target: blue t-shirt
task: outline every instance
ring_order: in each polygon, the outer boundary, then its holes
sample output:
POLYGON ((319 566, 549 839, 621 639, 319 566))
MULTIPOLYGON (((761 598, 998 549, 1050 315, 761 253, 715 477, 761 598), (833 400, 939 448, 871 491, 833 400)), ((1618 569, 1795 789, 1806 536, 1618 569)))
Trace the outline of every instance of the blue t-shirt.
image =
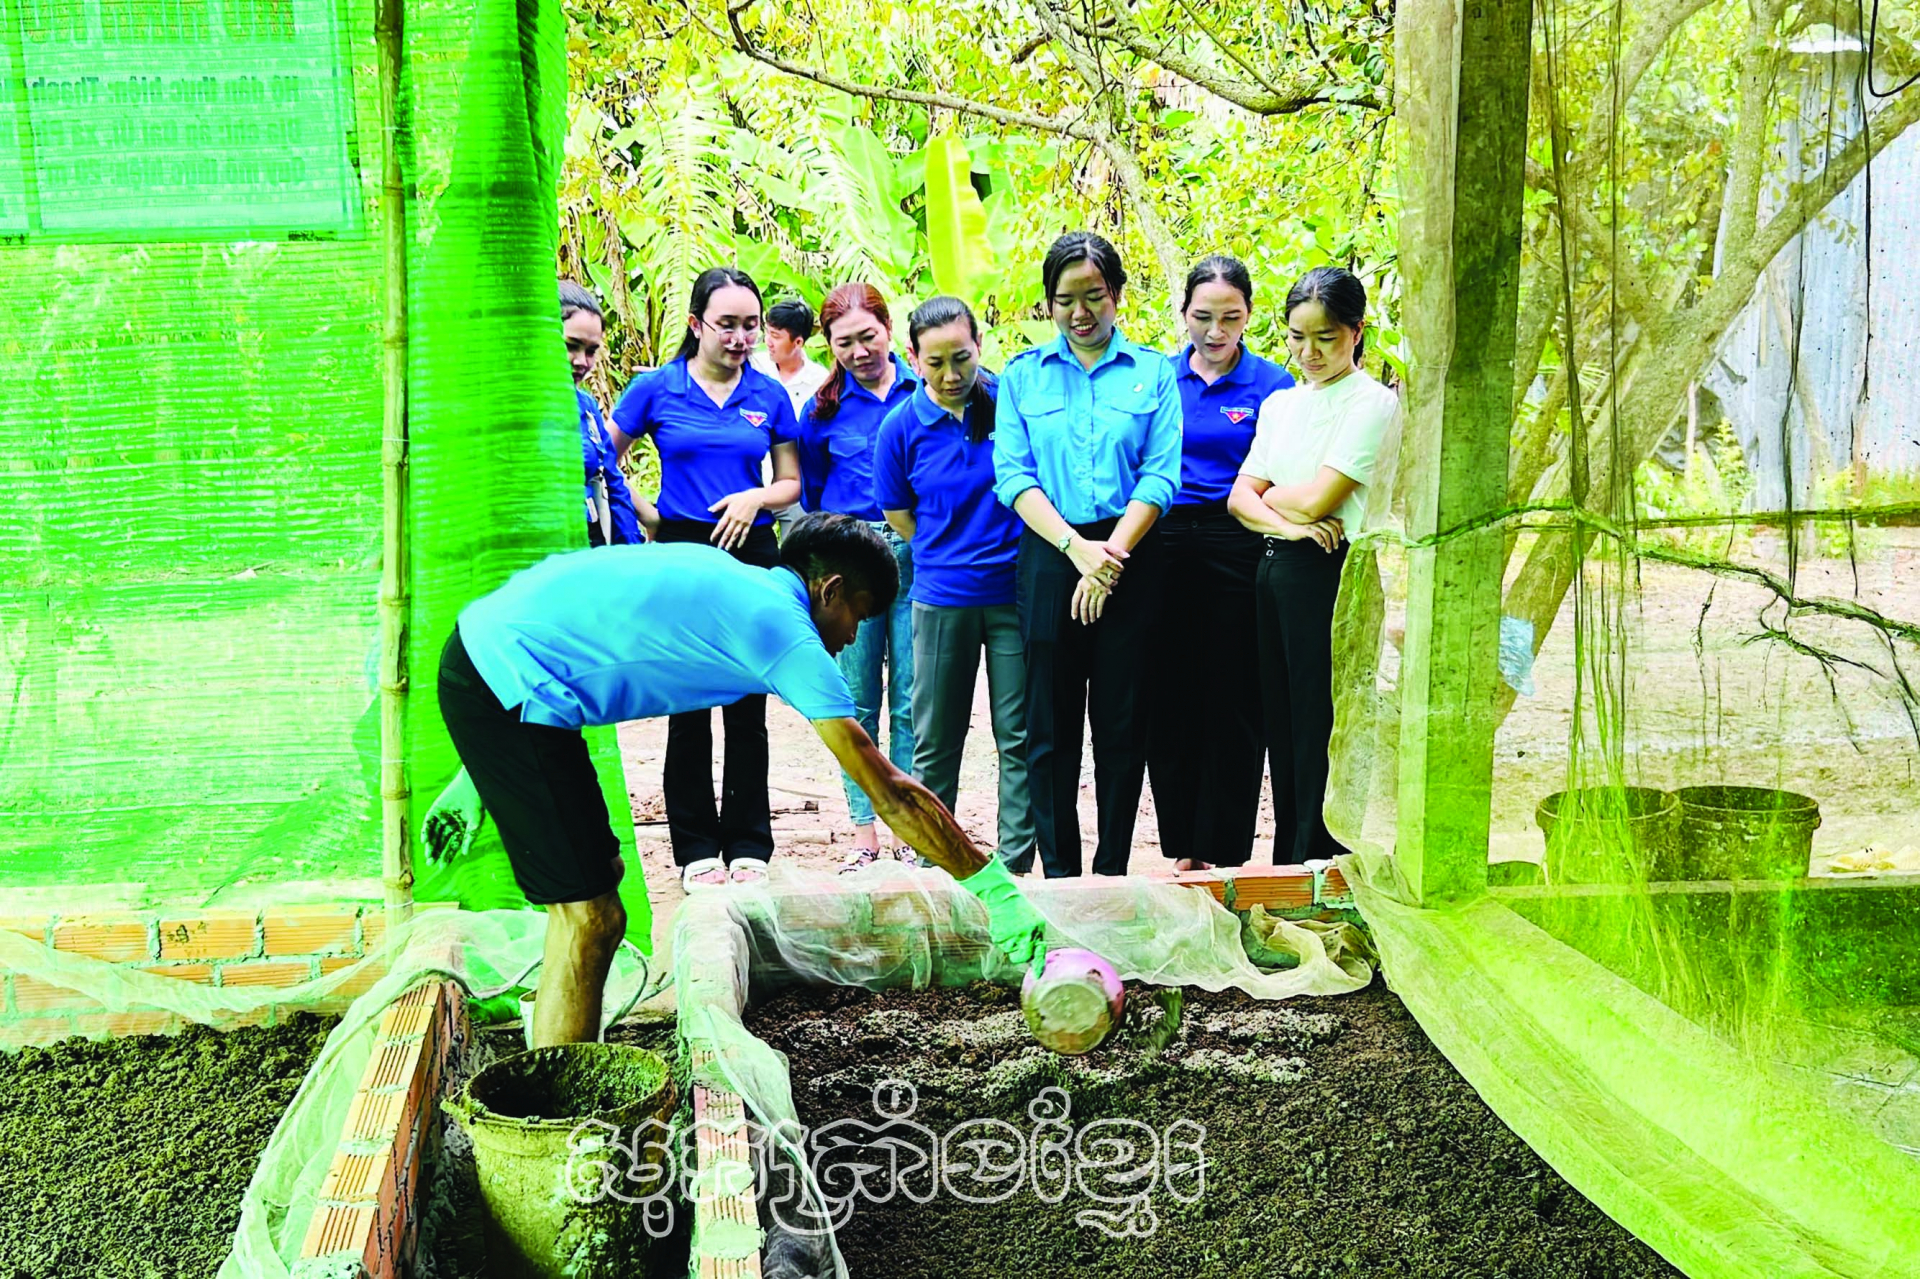
POLYGON ((1150 504, 1163 511, 1173 504, 1181 479, 1180 396, 1165 356, 1130 343, 1118 330, 1092 370, 1084 368, 1063 337, 1015 356, 1002 374, 996 421, 996 488, 1000 502, 1011 508, 1021 493, 1038 486, 1064 518, 1075 526, 1123 515, 1130 500, 1150 504))
MULTIPOLYGON (((935 403, 923 387, 890 413, 882 425, 874 459, 874 489, 882 510, 913 510, 915 520, 913 547, 914 578, 909 597, 916 603, 938 607, 983 607, 1015 603, 1017 547, 1023 523, 1012 511, 998 502, 994 490, 993 436, 975 444, 969 437, 969 426, 935 403)), ((990 394, 997 392, 994 382, 983 373, 990 394)))
POLYGON ((643 540, 636 510, 613 443, 596 402, 586 391, 576 388, 579 409, 585 485, 585 499, 590 541, 598 532, 597 518, 594 512, 594 480, 598 477, 604 480, 611 519, 612 533, 611 542, 616 545, 637 544, 643 540))
POLYGON ((518 707, 524 721, 569 729, 726 705, 752 694, 774 693, 810 720, 855 715, 847 684, 812 622, 807 586, 794 571, 744 565, 723 550, 694 544, 601 547, 555 555, 513 576, 500 589, 471 603, 458 617, 458 632, 477 671, 506 708, 518 707))
POLYGON ((1169 358, 1179 388, 1182 410, 1181 487, 1175 507, 1225 501, 1251 447, 1260 406, 1268 395, 1295 385, 1292 376, 1282 367, 1241 347, 1240 357, 1232 371, 1209 386, 1188 363, 1193 349, 1190 344, 1169 358))
MULTIPOLYGON (((746 366, 724 405, 716 406, 707 392, 691 379, 685 359, 678 359, 633 381, 613 411, 613 423, 630 438, 652 433, 661 461, 661 490, 656 504, 662 518, 713 523, 717 517, 711 505, 740 491, 762 487, 761 464, 773 445, 793 439, 795 422, 789 396, 778 381, 746 366)), ((770 524, 773 516, 763 509, 755 523, 770 524)))
POLYGON ((913 373, 894 356, 894 380, 884 401, 847 374, 836 413, 823 421, 817 416, 818 398, 808 398, 800 415, 797 436, 802 478, 802 503, 808 511, 830 511, 876 522, 882 519, 881 506, 875 502, 873 463, 875 441, 883 420, 913 393, 918 383, 913 373))

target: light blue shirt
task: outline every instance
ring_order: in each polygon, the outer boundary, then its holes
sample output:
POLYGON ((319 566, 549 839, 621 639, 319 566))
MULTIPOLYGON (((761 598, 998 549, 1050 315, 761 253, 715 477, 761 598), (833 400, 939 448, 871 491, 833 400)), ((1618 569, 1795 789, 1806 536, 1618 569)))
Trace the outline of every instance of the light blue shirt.
POLYGON ((1167 510, 1181 486, 1181 399, 1172 367, 1164 355, 1130 343, 1118 330, 1093 370, 1084 368, 1063 337, 1015 356, 1001 376, 996 423, 994 461, 997 499, 1010 508, 1023 492, 1038 486, 1069 524, 1085 524, 1122 515, 1131 500, 1167 510))
POLYGON ((857 713, 847 685, 812 621, 807 584, 789 568, 765 569, 738 562, 724 550, 695 544, 602 547, 555 555, 517 574, 499 589, 467 606, 458 619, 458 631, 475 668, 505 708, 519 707, 522 721, 573 729, 728 705, 750 694, 774 693, 810 720, 846 717, 857 713))

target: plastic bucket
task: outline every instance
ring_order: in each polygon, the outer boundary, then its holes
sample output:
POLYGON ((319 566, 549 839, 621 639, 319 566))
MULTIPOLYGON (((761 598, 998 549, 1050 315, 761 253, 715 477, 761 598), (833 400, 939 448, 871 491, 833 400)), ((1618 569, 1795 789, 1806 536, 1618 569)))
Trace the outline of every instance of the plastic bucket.
POLYGON ((1536 808, 1536 820, 1546 838, 1545 866, 1548 883, 1622 883, 1673 878, 1675 845, 1681 806, 1675 796, 1663 790, 1639 787, 1605 787, 1558 792, 1545 797, 1536 808))
POLYGON ((667 1129, 675 1098, 668 1066, 658 1054, 632 1046, 582 1043, 543 1048, 511 1057, 480 1072, 447 1107, 472 1139, 479 1187, 486 1210, 490 1275, 525 1279, 569 1276, 578 1279, 621 1279, 645 1273, 648 1239, 643 1199, 659 1191, 669 1171, 667 1129))
POLYGON ((1817 801, 1806 796, 1772 788, 1716 785, 1684 788, 1676 792, 1681 808, 1677 855, 1682 871, 1675 878, 1721 880, 1756 879, 1769 880, 1794 879, 1808 875, 1813 832, 1822 823, 1817 801))

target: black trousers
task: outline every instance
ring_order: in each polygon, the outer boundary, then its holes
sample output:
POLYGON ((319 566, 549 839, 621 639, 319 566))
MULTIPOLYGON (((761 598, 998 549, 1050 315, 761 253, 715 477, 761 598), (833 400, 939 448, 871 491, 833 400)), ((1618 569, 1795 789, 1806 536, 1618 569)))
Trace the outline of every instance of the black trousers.
MULTIPOLYGON (((1068 613, 1079 575, 1068 558, 1029 530, 1023 535, 1018 552, 1018 607, 1027 663, 1027 745, 1032 808, 1040 857, 1048 878, 1082 874, 1077 802, 1084 726, 1090 721, 1098 814, 1098 837, 1092 870, 1097 875, 1125 875, 1144 777, 1149 706, 1145 690, 1153 622, 1161 607, 1165 578, 1158 532, 1150 532, 1134 550, 1101 619, 1089 627, 1074 621, 1068 613)), ((1111 535, 1115 520, 1075 527, 1085 537, 1102 541, 1111 535)))
MULTIPOLYGON (((720 708, 725 738, 721 803, 716 811, 713 789, 711 709, 670 715, 663 774, 663 792, 675 865, 684 866, 705 858, 769 857, 773 850, 768 782, 769 756, 765 695, 752 695, 720 708)), ((755 526, 744 545, 731 553, 742 562, 769 569, 779 566, 777 542, 771 526, 755 526)), ((688 542, 709 543, 714 524, 663 519, 656 539, 662 543, 688 542)))
POLYGON ((1310 540, 1290 541, 1266 537, 1256 576, 1256 629, 1260 658, 1260 686, 1266 725, 1276 819, 1274 863, 1297 863, 1314 858, 1329 858, 1348 851, 1334 840, 1325 824, 1323 810, 1329 769, 1328 752, 1334 717, 1332 694, 1332 624, 1347 544, 1330 554, 1310 540))
POLYGON ((1168 858, 1200 860, 1223 866, 1245 865, 1250 858, 1258 814, 1265 745, 1253 587, 1264 540, 1232 518, 1223 502, 1171 509, 1156 525, 1169 583, 1178 583, 1178 596, 1160 609, 1152 644, 1152 710, 1147 761, 1163 852, 1168 858))

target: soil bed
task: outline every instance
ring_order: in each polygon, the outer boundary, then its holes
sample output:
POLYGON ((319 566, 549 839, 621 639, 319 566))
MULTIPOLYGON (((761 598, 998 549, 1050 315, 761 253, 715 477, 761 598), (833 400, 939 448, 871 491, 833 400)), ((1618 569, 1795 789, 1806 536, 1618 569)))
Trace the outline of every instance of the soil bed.
MULTIPOLYGON (((1646 1279, 1681 1274, 1574 1190, 1491 1112, 1425 1036, 1397 998, 1377 982, 1364 992, 1338 998, 1262 1002, 1234 992, 1186 991, 1180 1032, 1158 1055, 1143 1047, 1142 1025, 1081 1059, 1060 1059, 1031 1044, 1012 991, 992 986, 878 993, 827 986, 788 991, 749 1012, 749 1028, 788 1055, 799 1120, 810 1129, 850 1118, 878 1126, 873 1088, 882 1079, 905 1079, 918 1089, 914 1119, 939 1135, 961 1121, 993 1118, 1032 1134, 1029 1104, 1048 1085, 1068 1092, 1073 1130, 1107 1117, 1137 1120, 1162 1133, 1180 1119, 1204 1126, 1205 1189, 1189 1204, 1157 1187, 1150 1198, 1156 1225, 1145 1236, 1117 1237, 1075 1218, 1088 1209, 1112 1209, 1075 1188, 1059 1203, 1043 1203, 1028 1181, 1001 1203, 970 1203, 943 1189, 924 1204, 897 1193, 887 1203, 861 1199, 836 1237, 855 1278, 1067 1274, 1179 1279, 1222 1276, 1574 1279, 1646 1279)), ((1130 989, 1130 1019, 1149 1001, 1146 992, 1130 989)))
POLYGON ((242 1197, 268 1139, 336 1019, 298 1013, 281 1025, 221 1032, 195 1025, 174 1036, 151 1035, 94 1041, 78 1038, 0 1058, 0 1279, 85 1275, 92 1279, 202 1279, 215 1273, 229 1251, 242 1197))
MULTIPOLYGON (((481 1198, 471 1139, 443 1106, 438 1112, 441 1129, 440 1157, 423 1188, 421 1225, 414 1273, 417 1279, 490 1279, 484 1205, 481 1198)), ((518 1024, 477 1029, 462 1059, 451 1063, 441 1099, 454 1097, 476 1073, 525 1049, 524 1032, 518 1024)), ((686 1203, 677 1203, 673 1232, 653 1242, 647 1274, 665 1279, 680 1279, 687 1274, 692 1213, 686 1203)), ((677 1059, 675 1023, 632 1019, 610 1029, 606 1041, 646 1048, 660 1054, 672 1069, 677 1059)))

